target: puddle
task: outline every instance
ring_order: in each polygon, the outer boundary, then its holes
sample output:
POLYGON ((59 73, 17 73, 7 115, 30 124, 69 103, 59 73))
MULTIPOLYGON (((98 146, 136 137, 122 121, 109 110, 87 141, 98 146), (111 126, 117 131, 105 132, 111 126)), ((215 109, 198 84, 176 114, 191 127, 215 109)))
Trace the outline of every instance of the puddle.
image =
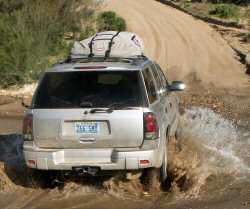
MULTIPOLYGON (((164 196, 170 197, 170 200, 177 200, 181 198, 192 198, 201 196, 207 191, 211 192, 216 189, 226 187, 222 185, 230 184, 240 179, 245 179, 249 178, 250 168, 250 133, 245 124, 235 123, 215 114, 211 109, 194 108, 186 110, 180 119, 180 125, 178 135, 179 145, 175 157, 175 168, 173 173, 169 176, 167 184, 171 184, 171 188, 167 190, 156 182, 151 189, 146 188, 140 179, 130 181, 126 181, 121 175, 116 175, 112 177, 76 178, 71 178, 61 179, 52 175, 40 176, 35 172, 29 172, 25 169, 21 150, 22 142, 21 135, 0 136, 0 141, 1 145, 0 154, 1 160, 4 164, 5 168, 0 169, 1 181, 13 185, 9 187, 15 189, 15 184, 20 187, 36 189, 36 188, 49 190, 48 195, 54 200, 58 200, 87 195, 95 195, 106 194, 112 196, 117 199, 133 199, 133 201, 155 200, 164 196), (38 177, 38 181, 34 180, 38 177)), ((0 183, 3 192, 13 191, 8 189, 8 185, 0 183)))

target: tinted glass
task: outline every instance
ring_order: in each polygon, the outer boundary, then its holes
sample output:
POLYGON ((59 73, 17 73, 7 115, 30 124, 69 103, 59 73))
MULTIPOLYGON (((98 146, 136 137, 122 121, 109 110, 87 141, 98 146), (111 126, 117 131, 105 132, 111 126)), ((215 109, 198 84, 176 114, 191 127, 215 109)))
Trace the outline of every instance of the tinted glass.
POLYGON ((165 76, 162 70, 159 66, 160 65, 156 64, 157 69, 160 76, 160 78, 162 82, 163 89, 167 90, 166 91, 166 93, 169 93, 168 88, 167 88, 169 85, 165 76))
POLYGON ((150 103, 152 103, 157 100, 157 95, 155 86, 152 75, 151 74, 149 68, 148 68, 142 72, 143 74, 144 80, 146 87, 149 100, 150 103))
POLYGON ((158 64, 156 64, 156 66, 158 70, 158 72, 162 81, 162 84, 165 89, 168 85, 168 83, 165 75, 162 70, 158 64))
POLYGON ((34 108, 79 108, 84 103, 91 103, 95 107, 109 107, 112 105, 117 105, 125 107, 130 106, 142 106, 142 100, 139 85, 139 75, 137 71, 92 71, 88 72, 84 71, 80 72, 68 72, 46 73, 37 92, 37 95, 34 104, 34 108))
POLYGON ((159 92, 162 88, 162 82, 160 77, 155 66, 153 64, 151 67, 153 75, 154 75, 154 79, 155 79, 157 85, 157 89, 159 92))

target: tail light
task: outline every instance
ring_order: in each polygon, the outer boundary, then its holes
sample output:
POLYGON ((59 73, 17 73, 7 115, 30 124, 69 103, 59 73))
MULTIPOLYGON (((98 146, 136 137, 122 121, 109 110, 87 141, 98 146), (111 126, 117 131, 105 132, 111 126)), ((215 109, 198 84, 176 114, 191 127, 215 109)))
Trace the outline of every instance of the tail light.
POLYGON ((159 131, 158 124, 156 116, 152 113, 145 113, 144 116, 144 127, 145 133, 144 138, 147 140, 153 140, 159 138, 159 131))
POLYGON ((32 139, 32 130, 33 116, 29 114, 28 114, 24 117, 23 122, 23 139, 26 141, 31 141, 32 139))

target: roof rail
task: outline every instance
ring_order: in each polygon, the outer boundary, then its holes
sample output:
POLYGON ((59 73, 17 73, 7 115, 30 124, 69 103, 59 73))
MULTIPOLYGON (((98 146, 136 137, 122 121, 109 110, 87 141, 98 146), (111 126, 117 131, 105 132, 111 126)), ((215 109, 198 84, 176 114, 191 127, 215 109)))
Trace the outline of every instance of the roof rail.
POLYGON ((91 56, 91 57, 87 55, 70 55, 63 63, 61 60, 60 64, 67 63, 74 63, 78 62, 82 63, 95 62, 121 62, 134 64, 138 64, 138 62, 148 60, 147 56, 141 55, 129 57, 110 56, 109 57, 97 56, 91 56))

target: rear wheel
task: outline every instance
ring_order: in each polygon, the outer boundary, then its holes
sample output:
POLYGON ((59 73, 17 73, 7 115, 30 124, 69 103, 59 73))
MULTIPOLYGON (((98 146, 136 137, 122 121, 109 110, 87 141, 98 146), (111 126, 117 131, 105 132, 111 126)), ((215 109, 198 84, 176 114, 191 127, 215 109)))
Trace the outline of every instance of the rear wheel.
POLYGON ((162 165, 160 169, 160 176, 161 182, 164 182, 167 178, 167 150, 165 149, 167 149, 165 146, 163 160, 162 165))
POLYGON ((158 188, 160 188, 160 175, 159 168, 148 168, 144 170, 143 177, 143 183, 145 187, 146 192, 147 191, 151 191, 154 190, 158 188))
POLYGON ((58 176, 59 173, 56 171, 38 170, 30 168, 27 168, 24 178, 22 180, 25 186, 32 188, 53 188, 54 181, 58 176))
POLYGON ((166 138, 167 142, 166 140, 167 145, 164 150, 164 153, 162 165, 160 168, 149 168, 144 170, 144 182, 147 187, 149 190, 160 185, 160 181, 162 183, 166 182, 168 176, 170 176, 171 177, 174 171, 175 165, 174 161, 174 157, 175 155, 177 142, 175 136, 167 136, 166 138))
POLYGON ((161 167, 160 170, 161 178, 161 182, 164 182, 167 178, 168 174, 169 174, 173 173, 174 169, 174 159, 176 144, 176 140, 174 136, 167 136, 167 145, 164 150, 163 162, 161 167))
POLYGON ((175 165, 174 156, 175 158, 176 146, 176 140, 175 136, 170 136, 168 142, 168 146, 167 151, 168 149, 167 156, 167 160, 168 158, 167 165, 167 172, 168 174, 172 174, 174 171, 175 165))

